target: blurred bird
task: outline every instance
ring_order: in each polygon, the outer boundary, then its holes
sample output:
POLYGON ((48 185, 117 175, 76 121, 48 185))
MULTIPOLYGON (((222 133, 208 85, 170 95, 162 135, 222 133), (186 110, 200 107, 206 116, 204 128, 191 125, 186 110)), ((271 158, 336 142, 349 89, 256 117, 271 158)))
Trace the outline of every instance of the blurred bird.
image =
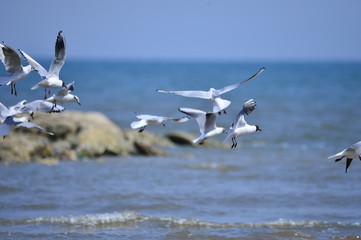
POLYGON ((179 108, 179 111, 188 115, 192 117, 197 121, 200 131, 201 135, 197 138, 191 142, 196 143, 203 144, 205 140, 211 137, 217 136, 227 131, 224 128, 216 126, 216 122, 217 116, 215 113, 207 113, 203 111, 195 109, 189 108, 179 108))
POLYGON ((44 131, 48 134, 50 135, 54 135, 53 133, 49 132, 48 132, 43 128, 36 124, 29 122, 28 117, 24 117, 18 118, 13 116, 9 116, 4 120, 3 124, 0 125, 0 135, 3 135, 3 139, 4 138, 10 134, 11 129, 22 127, 29 128, 35 128, 44 131))
POLYGON ((256 104, 254 100, 255 99, 250 99, 243 104, 243 107, 236 117, 235 121, 232 124, 230 128, 224 141, 225 141, 230 138, 232 139, 232 144, 231 148, 235 148, 237 145, 236 137, 241 136, 247 135, 253 133, 257 131, 262 131, 259 127, 258 125, 249 125, 245 120, 245 115, 249 115, 255 108, 256 104))
POLYGON ((53 103, 53 108, 56 108, 58 102, 62 103, 75 102, 81 105, 79 98, 75 95, 71 94, 70 92, 74 90, 74 81, 64 87, 52 96, 45 100, 53 103))
POLYGON ((22 66, 20 57, 16 52, 16 51, 9 46, 7 45, 3 42, 0 46, 0 59, 3 63, 5 67, 6 70, 10 75, 6 77, 0 77, 0 85, 11 85, 11 94, 17 96, 16 83, 20 80, 27 76, 30 72, 36 70, 34 69, 33 69, 31 65, 23 66, 22 66))
MULTIPOLYGON (((47 89, 54 88, 65 87, 65 84, 63 80, 59 79, 59 74, 61 69, 65 62, 66 55, 65 44, 65 39, 62 34, 62 31, 59 31, 57 37, 55 45, 55 55, 50 66, 49 71, 48 71, 32 58, 23 51, 19 50, 23 56, 32 67, 32 68, 36 70, 43 79, 43 80, 38 83, 31 88, 31 90, 37 89, 39 87, 45 87, 45 99, 47 96, 47 89)), ((51 90, 48 90, 49 95, 51 90)))
POLYGON ((264 71, 265 69, 263 66, 258 72, 249 78, 239 83, 227 86, 221 89, 216 89, 212 88, 211 87, 209 91, 175 91, 159 90, 161 89, 156 90, 157 92, 168 93, 172 93, 180 96, 198 98, 207 99, 211 100, 211 101, 213 105, 213 113, 217 113, 218 112, 220 114, 222 110, 225 114, 226 112, 225 108, 226 109, 231 103, 231 101, 223 99, 220 97, 221 95, 239 87, 241 85, 251 80, 256 77, 264 71))
POLYGON ((159 116, 143 114, 144 115, 137 115, 136 117, 141 120, 137 121, 133 121, 130 126, 131 126, 132 129, 136 129, 140 128, 139 133, 143 132, 146 126, 150 125, 154 125, 161 124, 164 126, 165 126, 165 121, 184 122, 188 121, 189 119, 188 117, 176 118, 178 119, 167 117, 159 116))
POLYGON ((346 164, 345 173, 347 173, 347 171, 351 163, 354 158, 359 158, 361 161, 361 141, 360 141, 356 143, 338 153, 334 155, 328 157, 328 159, 333 158, 338 158, 334 161, 336 162, 340 161, 344 158, 346 158, 346 164))

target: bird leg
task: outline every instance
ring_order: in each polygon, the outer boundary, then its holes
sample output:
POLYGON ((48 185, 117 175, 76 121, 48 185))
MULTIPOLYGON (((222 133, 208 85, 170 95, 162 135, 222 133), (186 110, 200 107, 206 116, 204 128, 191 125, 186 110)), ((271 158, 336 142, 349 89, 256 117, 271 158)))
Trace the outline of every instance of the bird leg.
POLYGON ((337 162, 343 159, 345 157, 343 157, 336 159, 335 162, 337 162))
POLYGON ((34 119, 33 114, 34 116, 34 112, 30 112, 32 113, 30 115, 32 119, 34 119))
POLYGON ((345 173, 347 173, 347 169, 348 169, 353 159, 351 158, 347 158, 346 165, 345 173))
POLYGON ((44 91, 45 91, 44 99, 48 98, 47 97, 47 92, 46 87, 44 91))
POLYGON ((17 91, 15 85, 16 84, 11 83, 11 94, 17 96, 17 91))
POLYGON ((224 114, 227 114, 227 112, 225 108, 223 111, 224 114))
POLYGON ((232 144, 231 148, 236 148, 237 144, 236 138, 234 136, 232 139, 232 144))
POLYGON ((166 126, 164 122, 162 122, 162 125, 165 127, 166 126))
POLYGON ((53 107, 52 105, 51 111, 53 111, 53 110, 56 106, 57 105, 55 100, 53 103, 53 107))
POLYGON ((143 128, 142 126, 138 132, 139 133, 141 133, 145 130, 145 126, 143 126, 143 128))

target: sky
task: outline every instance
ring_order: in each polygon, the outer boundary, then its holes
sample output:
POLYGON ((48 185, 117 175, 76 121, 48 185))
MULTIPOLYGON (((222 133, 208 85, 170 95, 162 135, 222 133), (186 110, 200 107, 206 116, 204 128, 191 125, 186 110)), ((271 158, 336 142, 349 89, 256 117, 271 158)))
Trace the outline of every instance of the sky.
POLYGON ((54 45, 57 33, 62 30, 67 42, 67 59, 131 59, 140 60, 144 59, 169 60, 229 60, 256 61, 261 60, 284 61, 361 61, 361 1, 357 0, 208 0, 66 0, 59 1, 43 0, 2 0, 0 4, 1 14, 0 40, 16 49, 20 48, 30 55, 36 57, 52 57, 54 53, 54 45))

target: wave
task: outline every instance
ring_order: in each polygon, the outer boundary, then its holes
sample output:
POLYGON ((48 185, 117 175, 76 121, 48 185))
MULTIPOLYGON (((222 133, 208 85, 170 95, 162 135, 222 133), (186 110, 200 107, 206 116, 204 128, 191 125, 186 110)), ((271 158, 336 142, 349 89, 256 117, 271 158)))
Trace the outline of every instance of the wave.
POLYGON ((99 214, 92 214, 81 216, 42 217, 20 220, 12 220, 0 219, 0 224, 24 225, 33 224, 59 224, 80 227, 99 227, 112 226, 116 225, 120 227, 123 226, 136 225, 144 223, 156 223, 170 227, 183 227, 206 228, 261 228, 284 229, 298 229, 302 228, 325 229, 331 228, 346 229, 359 229, 361 225, 359 222, 351 223, 333 222, 329 222, 313 220, 297 221, 281 219, 274 221, 255 223, 219 223, 207 221, 204 221, 192 218, 157 217, 148 217, 134 211, 122 211, 124 212, 119 212, 99 214))

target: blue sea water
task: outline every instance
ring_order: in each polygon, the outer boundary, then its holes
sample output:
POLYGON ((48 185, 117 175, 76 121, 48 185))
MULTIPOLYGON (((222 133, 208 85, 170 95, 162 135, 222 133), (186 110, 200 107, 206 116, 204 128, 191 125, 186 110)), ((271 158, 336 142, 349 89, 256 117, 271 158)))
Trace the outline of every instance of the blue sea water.
MULTIPOLYGON (((171 157, 109 157, 77 162, 62 162, 54 166, 28 164, 0 166, 0 239, 356 239, 361 237, 361 190, 358 184, 361 179, 361 162, 356 158, 345 175, 345 161, 336 163, 327 157, 361 140, 361 63, 342 63, 226 62, 146 62, 124 61, 74 61, 68 60, 62 69, 61 76, 66 82, 75 81, 75 94, 80 97, 81 107, 74 103, 63 104, 67 110, 96 111, 102 112, 123 129, 129 128, 129 123, 135 119, 135 112, 139 113, 178 117, 183 115, 177 110, 180 106, 211 110, 211 104, 207 100, 186 98, 170 94, 156 93, 155 89, 178 90, 207 90, 211 87, 220 88, 243 80, 251 76, 262 66, 267 68, 259 77, 224 95, 232 103, 225 114, 219 115, 217 125, 227 127, 232 122, 246 100, 253 98, 257 101, 257 108, 246 118, 249 123, 259 125, 263 131, 237 139, 239 143, 236 149, 225 148, 180 147, 165 149, 171 153, 171 157)), ((29 89, 40 79, 35 72, 18 83, 19 97, 10 96, 10 86, 0 86, 0 101, 7 106, 23 99, 32 100, 43 98, 44 91, 40 89, 33 91, 29 89)), ((180 130, 198 134, 198 128, 194 119, 184 123, 167 123, 166 128, 161 125, 147 127, 146 131, 161 133, 180 130)), ((224 136, 216 138, 222 142, 224 136)), ((7 73, 1 69, 1 76, 7 73)))

